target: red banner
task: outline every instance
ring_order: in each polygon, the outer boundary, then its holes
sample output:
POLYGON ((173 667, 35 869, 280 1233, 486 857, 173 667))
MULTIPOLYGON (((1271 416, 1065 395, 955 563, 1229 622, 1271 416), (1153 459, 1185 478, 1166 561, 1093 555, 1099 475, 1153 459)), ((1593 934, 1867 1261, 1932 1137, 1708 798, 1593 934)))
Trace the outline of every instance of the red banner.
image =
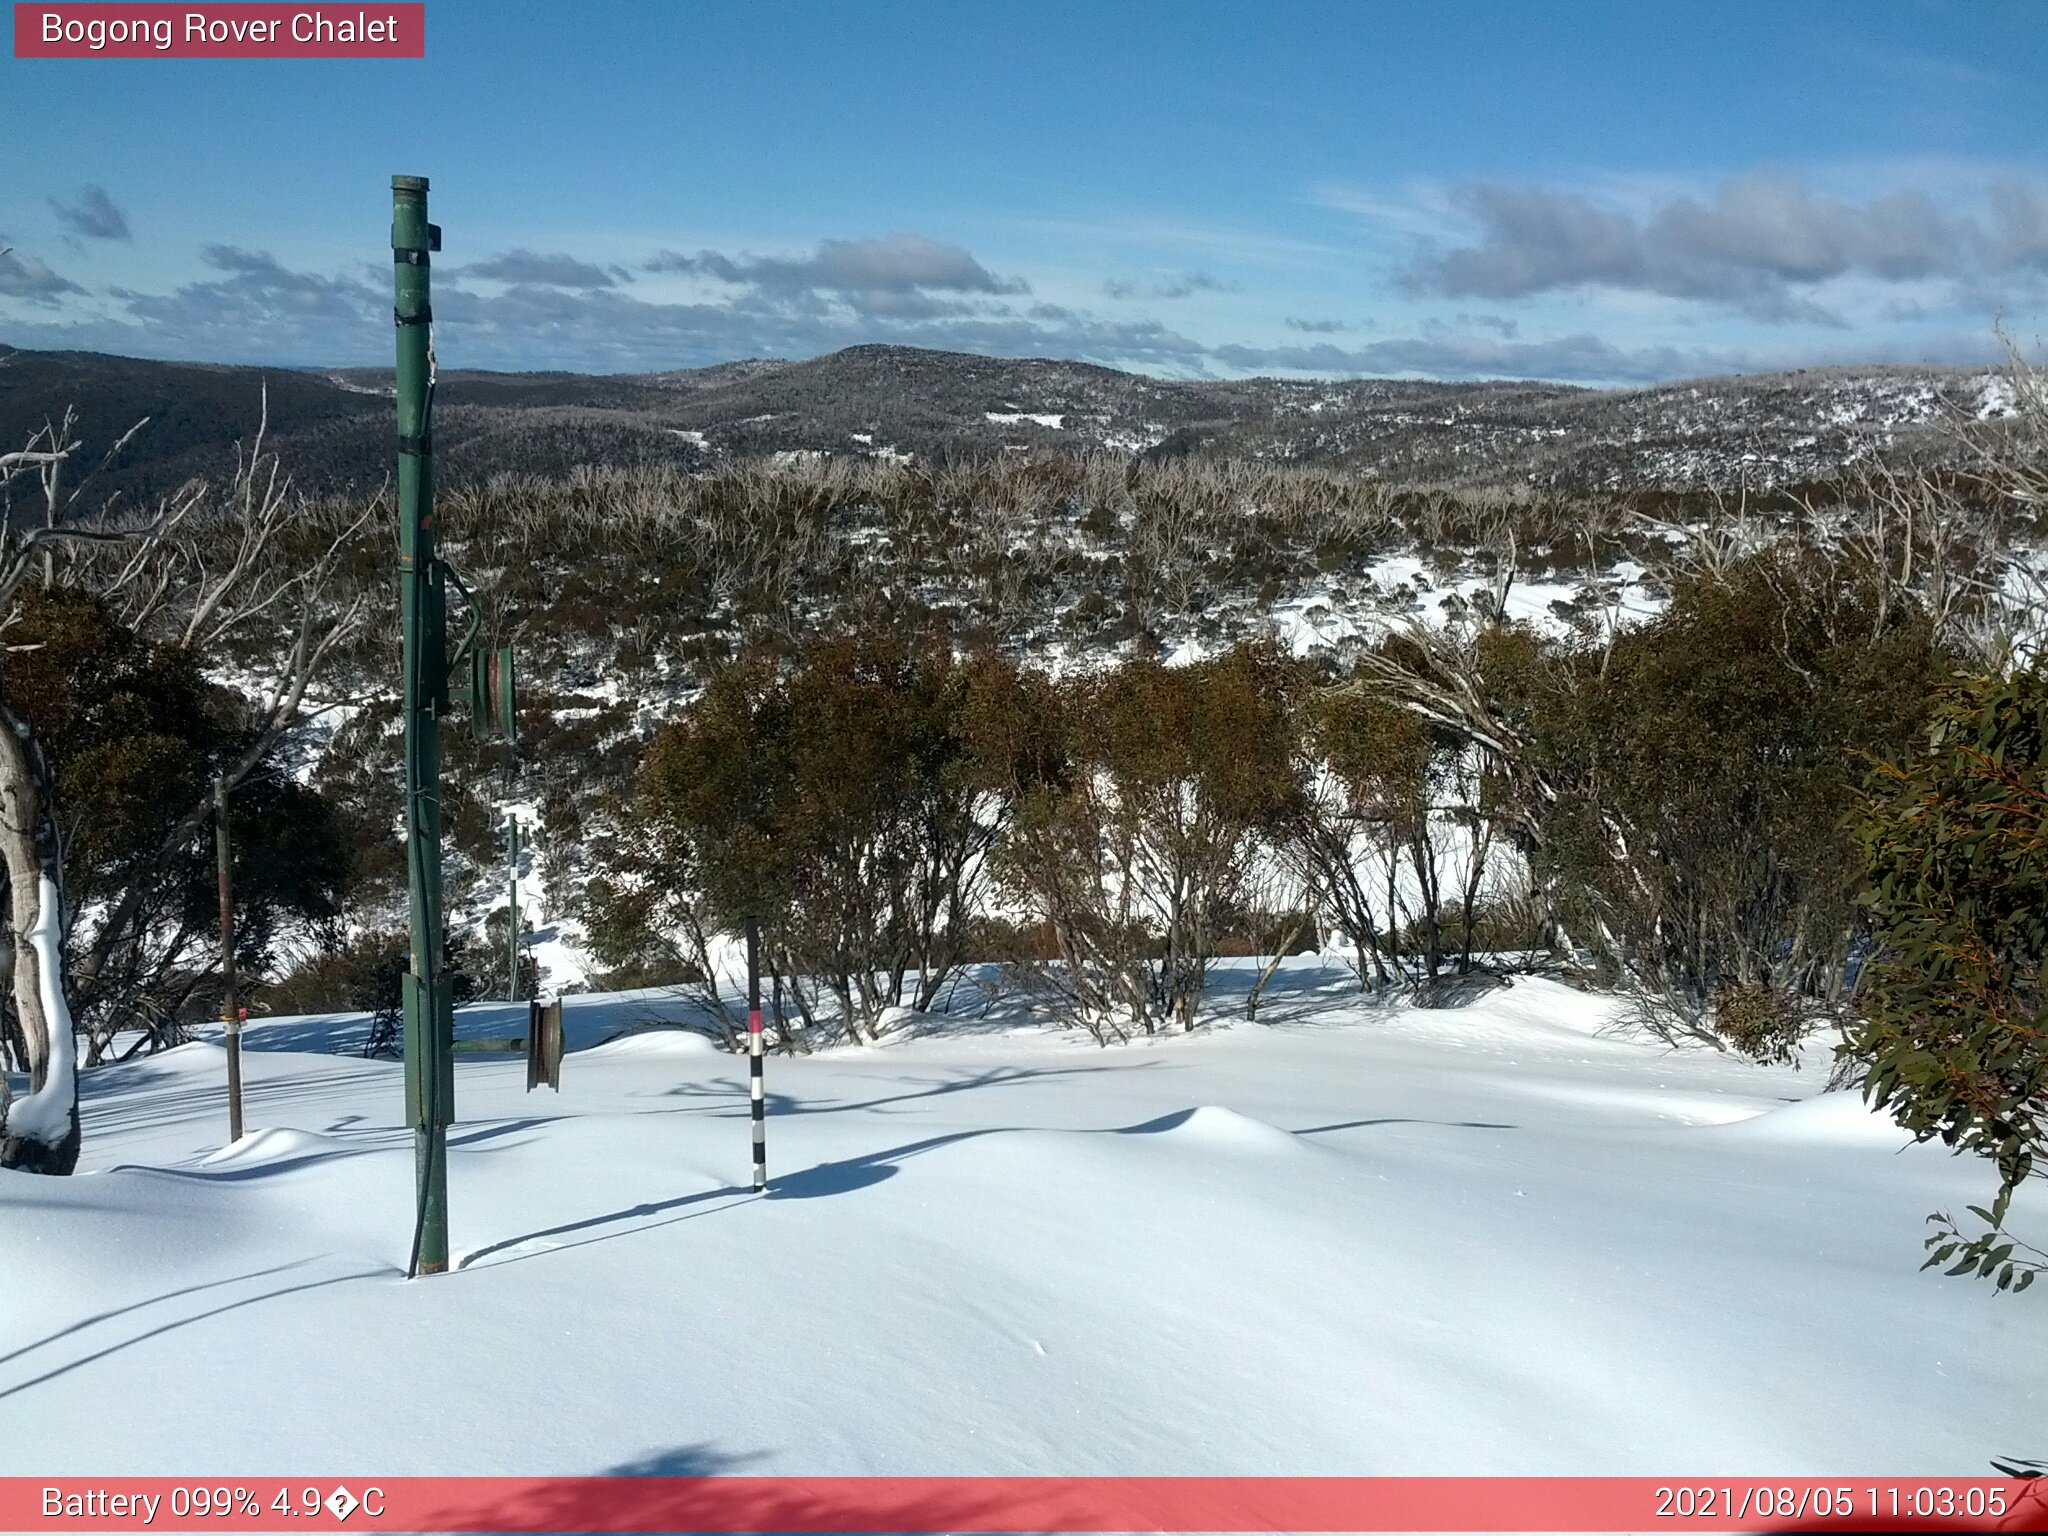
POLYGON ((424 58, 424 3, 318 3, 299 5, 271 3, 79 3, 17 3, 14 8, 14 49, 16 58, 424 58))
POLYGON ((987 1478, 803 1477, 489 1478, 97 1479, 0 1478, 0 1529, 11 1531, 820 1532, 1591 1532, 1695 1530, 1763 1532, 2048 1531, 2048 1479, 1798 1478, 1405 1478, 1401 1477, 987 1478))

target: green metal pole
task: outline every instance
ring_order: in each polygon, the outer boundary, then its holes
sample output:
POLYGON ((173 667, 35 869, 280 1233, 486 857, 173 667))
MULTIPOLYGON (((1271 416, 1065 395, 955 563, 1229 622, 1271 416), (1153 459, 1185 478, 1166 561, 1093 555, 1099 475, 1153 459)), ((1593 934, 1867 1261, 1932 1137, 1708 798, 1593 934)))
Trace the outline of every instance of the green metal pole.
POLYGON ((452 1117, 453 1037, 452 991, 445 973, 440 845, 441 833, 439 718, 445 707, 447 664, 443 581, 435 548, 430 439, 432 375, 429 252, 439 246, 439 230, 427 222, 427 179, 397 175, 392 180, 398 455, 397 469, 404 674, 404 721, 411 944, 404 994, 406 1109, 416 1137, 417 1206, 411 1271, 444 1273, 448 1264, 446 1134, 452 1117))

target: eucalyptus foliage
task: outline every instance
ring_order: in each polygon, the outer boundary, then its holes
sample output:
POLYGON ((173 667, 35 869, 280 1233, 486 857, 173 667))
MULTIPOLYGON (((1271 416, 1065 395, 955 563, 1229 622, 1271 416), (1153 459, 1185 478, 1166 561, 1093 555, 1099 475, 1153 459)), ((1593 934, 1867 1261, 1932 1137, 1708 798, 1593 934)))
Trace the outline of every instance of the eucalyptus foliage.
POLYGON ((1917 1138, 1991 1158, 2000 1178, 1990 1206, 1970 1208, 1987 1230, 1967 1239, 1946 1212, 1935 1215, 1928 1265, 1952 1261, 1951 1273, 1973 1272, 2022 1289, 2048 1264, 2048 1256, 2004 1231, 2011 1197, 2027 1178, 2038 1175, 2048 1106, 2048 1002, 2042 991, 2042 961, 2048 950, 2048 677, 2021 672, 2008 678, 1957 682, 1941 696, 1921 747, 1902 761, 1882 763, 1870 773, 1853 825, 1870 877, 1866 895, 1881 953, 1866 975, 1862 1013, 1847 1032, 1842 1051, 1868 1064, 1865 1095, 1917 1138))

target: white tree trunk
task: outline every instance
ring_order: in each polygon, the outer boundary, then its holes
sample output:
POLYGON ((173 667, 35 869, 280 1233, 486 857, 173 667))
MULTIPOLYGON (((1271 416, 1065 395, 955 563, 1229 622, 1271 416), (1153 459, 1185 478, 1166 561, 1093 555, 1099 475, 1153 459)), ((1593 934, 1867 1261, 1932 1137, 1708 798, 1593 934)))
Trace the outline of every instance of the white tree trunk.
MULTIPOLYGON (((76 1045, 61 983, 60 916, 57 887, 46 875, 39 880, 39 908, 25 948, 34 955, 41 1016, 49 1032, 46 1038, 46 1068, 41 1081, 28 1094, 7 1106, 4 1123, 0 1125, 0 1166, 35 1172, 66 1174, 75 1168, 81 1140, 76 1071, 76 1045)), ((17 976, 24 974, 18 962, 17 976)))
POLYGON ((9 879, 14 950, 13 985, 15 1008, 30 1057, 30 1093, 8 1105, 0 1130, 0 1167, 66 1175, 75 1168, 80 1146, 75 1043, 63 985, 61 902, 56 834, 49 813, 40 750, 24 721, 0 703, 0 849, 9 879))

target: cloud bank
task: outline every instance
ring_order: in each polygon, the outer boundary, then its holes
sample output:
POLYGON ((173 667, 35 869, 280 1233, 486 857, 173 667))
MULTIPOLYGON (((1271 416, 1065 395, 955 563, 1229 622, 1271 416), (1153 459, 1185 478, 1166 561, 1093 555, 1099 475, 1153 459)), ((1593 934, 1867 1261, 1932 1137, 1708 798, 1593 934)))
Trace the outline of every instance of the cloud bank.
MULTIPOLYGON (((1244 291, 1234 275, 1164 268, 1147 277, 1099 281, 1113 309, 1052 301, 959 245, 914 232, 823 240, 796 255, 674 248, 639 257, 515 248, 436 271, 437 345, 448 366, 656 373, 751 357, 806 357, 877 341, 990 355, 1069 358, 1177 376, 1270 373, 1544 379, 1608 385, 1836 362, 1985 362, 1995 360, 1995 295, 2048 277, 2048 188, 2008 179, 1964 212, 1908 188, 1861 201, 1821 196, 1794 177, 1760 173, 1625 210, 1558 188, 1480 184, 1435 196, 1438 220, 1380 218, 1381 199, 1361 209, 1405 237, 1404 252, 1377 269, 1383 303, 1354 297, 1337 313, 1275 311, 1267 340, 1234 338, 1199 296, 1244 291), (1805 332, 1695 322, 1683 309, 1732 310, 1767 327, 1805 321, 1805 332), (1176 324, 1132 309, 1174 303, 1176 324), (1838 310, 1854 299, 1856 326, 1838 310)), ((288 267, 266 250, 218 243, 202 249, 203 275, 162 292, 110 286, 94 293, 25 251, 0 252, 0 300, 14 301, 4 338, 23 346, 87 348, 168 357, 292 365, 382 364, 390 359, 388 273, 368 264, 330 273, 288 267)), ((118 207, 91 186, 57 212, 76 238, 122 239, 128 226, 118 207)))
POLYGON ((864 316, 918 320, 969 312, 964 297, 1018 295, 1030 292, 1022 278, 999 278, 963 247, 911 233, 892 233, 875 239, 826 239, 807 257, 794 258, 736 255, 710 250, 689 253, 662 251, 643 264, 645 272, 699 277, 738 291, 738 308, 815 314, 837 302, 864 316))
POLYGON ((1907 188, 1858 202, 1820 195, 1794 174, 1759 172, 1724 181, 1705 199, 1680 194, 1640 214, 1604 206, 1573 190, 1477 183, 1451 192, 1448 204, 1476 227, 1476 237, 1462 244, 1425 249, 1398 276, 1404 292, 1425 296, 1514 300, 1585 288, 1603 288, 1720 305, 1758 320, 1844 326, 1848 319, 1822 302, 1814 290, 1835 280, 1862 278, 1882 283, 1937 282, 1966 298, 2048 276, 2048 187, 2014 179, 1991 184, 1982 213, 1946 211, 1925 191, 1907 188))

